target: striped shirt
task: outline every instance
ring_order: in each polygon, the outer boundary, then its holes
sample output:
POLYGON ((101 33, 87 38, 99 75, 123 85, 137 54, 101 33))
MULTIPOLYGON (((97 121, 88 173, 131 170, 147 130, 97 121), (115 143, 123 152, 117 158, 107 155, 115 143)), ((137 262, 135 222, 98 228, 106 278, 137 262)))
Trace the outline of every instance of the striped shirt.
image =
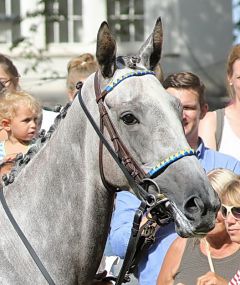
POLYGON ((232 278, 228 285, 240 285, 240 271, 239 269, 233 278, 232 278))

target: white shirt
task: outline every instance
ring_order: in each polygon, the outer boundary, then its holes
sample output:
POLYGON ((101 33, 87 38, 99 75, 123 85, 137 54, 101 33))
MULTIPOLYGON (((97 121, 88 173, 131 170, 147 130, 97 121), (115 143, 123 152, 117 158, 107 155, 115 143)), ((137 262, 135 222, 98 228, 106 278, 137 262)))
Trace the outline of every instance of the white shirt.
POLYGON ((221 152, 232 156, 239 160, 240 160, 240 138, 233 132, 226 116, 224 116, 224 122, 222 136, 219 152, 221 152))
POLYGON ((51 126, 53 124, 56 117, 59 113, 58 112, 48 111, 43 109, 42 112, 43 117, 42 120, 41 129, 43 129, 47 132, 51 126))

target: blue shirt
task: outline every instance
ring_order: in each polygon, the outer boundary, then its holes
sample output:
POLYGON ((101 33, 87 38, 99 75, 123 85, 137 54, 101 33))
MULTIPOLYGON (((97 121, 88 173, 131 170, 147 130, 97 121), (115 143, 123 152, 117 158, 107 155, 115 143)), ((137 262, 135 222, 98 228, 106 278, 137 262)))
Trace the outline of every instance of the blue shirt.
POLYGON ((218 168, 225 168, 231 170, 237 174, 240 174, 240 161, 231 156, 210 149, 206 147, 205 146, 201 138, 199 138, 199 145, 197 151, 196 149, 196 154, 198 159, 203 167, 207 173, 212 170, 218 168))
MULTIPOLYGON (((109 240, 114 255, 117 255, 124 258, 131 233, 132 224, 135 212, 140 205, 140 200, 128 191, 122 191, 117 194, 115 211, 114 211, 112 219, 109 240)), ((168 249, 171 244, 177 236, 173 223, 170 224, 159 229, 156 235, 156 242, 148 249, 148 254, 141 259, 138 266, 138 274, 139 284, 142 285, 156 284, 157 279, 163 260, 168 249)), ((201 139, 199 141, 199 146, 196 153, 199 160, 206 172, 218 168, 226 168, 231 170, 240 175, 240 162, 232 157, 207 148, 204 145, 201 139)))

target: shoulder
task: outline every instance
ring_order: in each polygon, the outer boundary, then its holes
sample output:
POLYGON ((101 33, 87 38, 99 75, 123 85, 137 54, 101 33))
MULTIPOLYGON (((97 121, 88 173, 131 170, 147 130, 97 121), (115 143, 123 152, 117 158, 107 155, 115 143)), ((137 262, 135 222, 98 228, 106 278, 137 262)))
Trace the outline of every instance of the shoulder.
POLYGON ((182 251, 183 252, 185 248, 187 241, 187 239, 185 238, 177 237, 173 242, 170 248, 172 249, 170 250, 177 250, 178 252, 182 251))
MULTIPOLYGON (((165 259, 168 260, 169 258, 169 262, 177 263, 178 262, 180 263, 181 260, 187 243, 187 239, 185 238, 177 237, 172 243, 167 252, 165 259), (175 258, 174 262, 172 259, 172 258, 174 254, 175 258)), ((165 260, 164 261, 165 263, 165 260)))
POLYGON ((173 284, 173 281, 176 274, 179 268, 184 251, 186 246, 187 241, 188 240, 183 238, 177 237, 174 241, 169 248, 166 255, 158 277, 158 285, 163 284, 173 284))
POLYGON ((207 112, 205 116, 200 122, 200 127, 208 125, 207 126, 209 127, 210 126, 216 129, 216 119, 217 115, 216 111, 210 111, 208 112, 207 112))
POLYGON ((198 132, 200 137, 203 139, 207 146, 213 149, 216 149, 216 137, 215 137, 217 126, 217 118, 216 111, 212 111, 214 112, 207 112, 207 113, 204 118, 200 120, 199 124, 199 128, 198 132))
POLYGON ((229 155, 210 149, 206 148, 205 151, 205 162, 206 160, 209 165, 209 167, 212 169, 205 169, 207 172, 213 169, 218 168, 226 168, 233 171, 238 174, 240 174, 240 161, 229 155))

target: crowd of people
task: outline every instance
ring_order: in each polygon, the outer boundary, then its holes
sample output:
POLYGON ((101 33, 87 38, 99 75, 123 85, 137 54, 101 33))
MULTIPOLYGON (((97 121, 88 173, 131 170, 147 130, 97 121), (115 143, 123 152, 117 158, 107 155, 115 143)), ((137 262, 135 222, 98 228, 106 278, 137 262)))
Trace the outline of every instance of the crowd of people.
MULTIPOLYGON (((213 188, 217 192, 222 204, 216 218, 215 228, 204 237, 200 239, 185 239, 178 237, 175 231, 173 222, 158 228, 154 242, 142 256, 137 266, 136 276, 140 285, 156 284, 161 285, 194 285, 205 285, 210 284, 221 285, 228 284, 232 285, 240 284, 240 271, 239 267, 240 251, 240 130, 240 43, 231 48, 227 62, 226 80, 230 99, 225 108, 209 112, 205 96, 205 85, 196 74, 186 71, 170 74, 164 79, 160 65, 157 77, 169 94, 179 99, 182 106, 182 122, 186 138, 191 148, 195 149, 197 158, 205 171, 213 188)), ((2 167, 8 163, 13 163, 18 153, 26 153, 37 137, 41 128, 48 130, 58 113, 44 110, 39 101, 26 91, 22 90, 19 84, 19 74, 17 69, 10 58, 0 53, 0 163, 1 175, 10 170, 2 167)), ((107 245, 109 254, 124 259, 130 236, 135 213, 140 205, 140 200, 128 191, 117 192, 107 245)), ((98 69, 98 65, 93 55, 86 53, 70 60, 67 66, 66 89, 66 95, 69 101, 73 101, 77 91, 76 84, 80 81, 84 83, 87 77, 98 69)))

